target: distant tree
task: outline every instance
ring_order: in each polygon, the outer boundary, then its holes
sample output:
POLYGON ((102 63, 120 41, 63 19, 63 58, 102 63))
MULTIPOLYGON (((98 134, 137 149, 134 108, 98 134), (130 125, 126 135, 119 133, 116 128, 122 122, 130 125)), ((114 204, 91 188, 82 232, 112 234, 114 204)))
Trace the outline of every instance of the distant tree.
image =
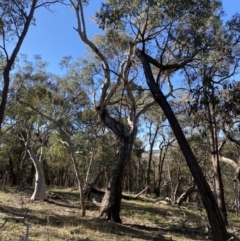
POLYGON ((235 16, 231 21, 226 24, 225 28, 221 28, 221 22, 216 22, 212 27, 213 34, 212 35, 211 44, 214 48, 209 48, 198 55, 201 61, 195 69, 195 73, 186 73, 189 85, 191 86, 192 92, 189 98, 189 102, 191 108, 190 112, 195 123, 195 125, 201 126, 199 129, 201 133, 206 135, 210 148, 210 153, 214 175, 214 191, 219 208, 227 225, 227 213, 225 203, 221 171, 219 162, 220 158, 219 153, 219 141, 222 128, 225 122, 229 122, 229 114, 231 107, 228 111, 224 106, 233 106, 229 97, 227 105, 225 104, 226 98, 224 98, 227 87, 232 86, 234 82, 230 80, 237 72, 240 62, 239 49, 240 51, 240 35, 234 30, 239 26, 240 18, 235 16))
MULTIPOLYGON (((35 131, 37 126, 43 126, 47 129, 58 133, 58 145, 64 145, 69 154, 69 158, 71 159, 78 183, 82 209, 82 215, 85 216, 84 200, 82 190, 83 187, 78 165, 77 165, 75 145, 73 141, 73 138, 77 133, 80 127, 84 128, 84 122, 81 122, 81 116, 86 106, 90 105, 86 90, 85 89, 85 85, 78 82, 78 76, 76 76, 76 72, 71 69, 62 78, 45 71, 46 63, 41 60, 40 56, 36 56, 36 60, 34 63, 24 60, 25 63, 15 75, 15 85, 16 89, 14 93, 15 99, 17 100, 12 110, 10 108, 7 112, 7 116, 6 120, 9 121, 9 126, 14 120, 17 124, 23 113, 25 113, 27 119, 33 123, 35 123, 35 131)), ((35 163, 36 158, 33 154, 30 142, 32 139, 32 135, 27 137, 23 136, 24 141, 28 152, 34 163, 35 167, 39 167, 35 163)), ((39 177, 38 173, 37 168, 36 173, 39 177)))

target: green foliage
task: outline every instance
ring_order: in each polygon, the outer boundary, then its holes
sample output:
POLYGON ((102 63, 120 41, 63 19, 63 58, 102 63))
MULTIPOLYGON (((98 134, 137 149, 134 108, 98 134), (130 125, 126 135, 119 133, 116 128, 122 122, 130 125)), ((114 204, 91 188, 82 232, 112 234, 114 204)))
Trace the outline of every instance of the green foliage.
POLYGON ((99 48, 108 58, 109 60, 117 57, 120 58, 121 56, 123 57, 125 50, 126 52, 129 48, 129 45, 131 41, 131 38, 127 36, 125 32, 121 31, 118 31, 114 29, 110 29, 103 35, 95 35, 93 39, 94 42, 99 48))
POLYGON ((4 32, 6 40, 10 41, 17 35, 24 30, 23 29, 26 19, 27 12, 30 6, 30 2, 27 0, 16 0, 18 1, 10 0, 2 0, 0 4, 0 13, 1 19, 0 23, 1 35, 4 32))

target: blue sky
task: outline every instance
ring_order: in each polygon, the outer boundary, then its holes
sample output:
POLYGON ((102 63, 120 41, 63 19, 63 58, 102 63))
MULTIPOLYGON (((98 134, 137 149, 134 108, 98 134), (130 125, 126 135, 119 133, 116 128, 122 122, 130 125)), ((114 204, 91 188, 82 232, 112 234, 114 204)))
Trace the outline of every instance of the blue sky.
MULTIPOLYGON (((40 54, 43 60, 49 62, 49 67, 53 70, 58 70, 59 66, 58 64, 62 57, 71 55, 75 59, 78 57, 83 55, 85 50, 85 46, 81 41, 77 33, 74 29, 76 26, 76 21, 75 12, 68 7, 59 4, 52 6, 51 11, 44 8, 40 8, 36 11, 35 15, 36 21, 36 26, 31 26, 22 46, 20 52, 28 55, 29 58, 36 54, 40 54)), ((86 9, 86 14, 88 35, 90 38, 96 34, 101 32, 97 25, 90 21, 90 17, 93 16, 96 11, 100 6, 101 1, 97 0, 92 0, 89 5, 86 9)))
MULTIPOLYGON (((85 46, 81 42, 79 37, 73 27, 76 26, 76 20, 74 12, 69 9, 67 6, 55 5, 53 8, 53 13, 43 8, 37 10, 35 15, 36 19, 36 26, 31 26, 22 46, 20 52, 28 55, 29 58, 36 54, 40 54, 43 60, 49 62, 49 69, 54 72, 59 71, 59 63, 62 57, 71 55, 75 59, 79 56, 84 56, 85 46)), ((91 37, 95 34, 100 33, 99 28, 95 24, 90 21, 90 16, 94 16, 94 14, 100 5, 101 0, 91 0, 89 5, 86 9, 86 13, 88 36, 91 37)), ((223 0, 223 7, 226 14, 226 18, 230 18, 234 14, 240 11, 240 0, 223 0)))

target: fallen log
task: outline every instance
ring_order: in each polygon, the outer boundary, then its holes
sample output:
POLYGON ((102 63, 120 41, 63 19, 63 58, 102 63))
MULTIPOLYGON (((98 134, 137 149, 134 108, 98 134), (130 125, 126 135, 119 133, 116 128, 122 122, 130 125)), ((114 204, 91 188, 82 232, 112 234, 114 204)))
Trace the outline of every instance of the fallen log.
POLYGON ((148 186, 135 196, 134 195, 134 199, 138 198, 140 195, 147 191, 150 186, 149 184, 148 186))

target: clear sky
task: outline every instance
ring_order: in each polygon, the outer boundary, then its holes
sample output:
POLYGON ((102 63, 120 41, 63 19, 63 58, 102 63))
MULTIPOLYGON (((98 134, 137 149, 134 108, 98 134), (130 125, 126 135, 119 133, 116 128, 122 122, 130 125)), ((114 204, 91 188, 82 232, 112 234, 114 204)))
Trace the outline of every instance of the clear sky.
MULTIPOLYGON (((58 63, 59 63, 62 57, 71 55, 74 59, 84 54, 85 48, 76 32, 73 28, 76 24, 76 20, 74 12, 69 9, 67 6, 55 5, 53 8, 53 13, 43 8, 42 9, 38 9, 35 15, 36 19, 36 26, 31 26, 22 46, 20 52, 28 55, 29 58, 36 54, 40 54, 43 60, 49 62, 49 69, 57 74, 59 67, 58 63)), ((95 34, 100 33, 100 29, 95 24, 90 21, 90 16, 94 16, 94 14, 100 5, 101 0, 90 0, 90 4, 86 9, 86 13, 88 36, 91 37, 95 34)), ((240 0, 223 0, 223 7, 226 14, 226 18, 230 18, 234 14, 238 12, 240 13, 240 0)))

